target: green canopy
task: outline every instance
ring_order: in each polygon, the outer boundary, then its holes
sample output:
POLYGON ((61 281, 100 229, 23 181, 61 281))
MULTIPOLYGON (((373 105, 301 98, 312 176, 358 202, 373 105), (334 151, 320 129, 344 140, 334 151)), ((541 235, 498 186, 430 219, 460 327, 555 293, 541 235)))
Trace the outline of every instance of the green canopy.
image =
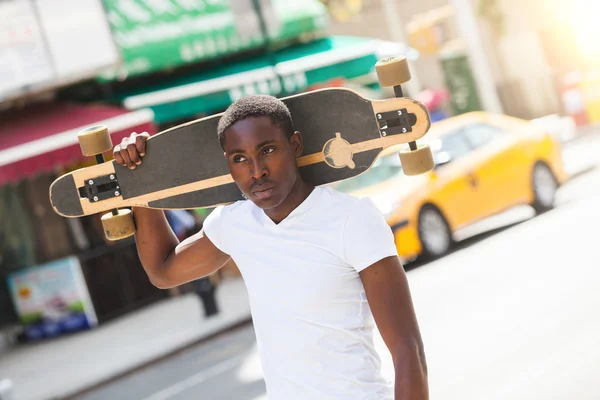
MULTIPOLYGON (((134 76, 160 70, 216 58, 241 51, 259 47, 264 43, 258 23, 257 17, 252 8, 252 1, 233 3, 228 0, 104 0, 105 8, 114 38, 121 50, 123 62, 122 68, 109 71, 98 77, 102 81, 134 76)), ((303 34, 320 31, 327 26, 328 20, 326 7, 318 0, 291 1, 287 0, 269 0, 273 7, 265 10, 271 40, 276 44, 298 37, 303 34)))
POLYGON ((256 93, 270 94, 279 97, 305 91, 315 85, 322 84, 333 79, 342 78, 348 80, 367 76, 369 81, 362 84, 375 82, 374 66, 381 54, 377 51, 386 43, 378 40, 355 37, 340 36, 321 39, 275 52, 276 66, 272 66, 266 56, 229 65, 223 65, 215 70, 171 81, 167 84, 163 84, 148 88, 141 92, 121 94, 117 99, 129 109, 151 108, 155 114, 155 122, 162 123, 203 115, 212 114, 223 110, 234 101, 243 96, 256 93))

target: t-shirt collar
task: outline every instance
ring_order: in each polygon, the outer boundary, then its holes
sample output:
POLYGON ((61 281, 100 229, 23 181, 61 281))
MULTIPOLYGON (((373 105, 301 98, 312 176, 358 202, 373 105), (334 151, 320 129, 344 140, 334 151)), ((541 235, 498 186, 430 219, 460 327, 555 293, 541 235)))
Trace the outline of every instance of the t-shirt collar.
POLYGON ((322 191, 322 187, 316 186, 303 202, 298 205, 294 210, 278 224, 275 224, 266 214, 263 209, 258 209, 260 215, 264 225, 271 227, 276 227, 286 225, 290 223, 311 209, 316 203, 322 191))

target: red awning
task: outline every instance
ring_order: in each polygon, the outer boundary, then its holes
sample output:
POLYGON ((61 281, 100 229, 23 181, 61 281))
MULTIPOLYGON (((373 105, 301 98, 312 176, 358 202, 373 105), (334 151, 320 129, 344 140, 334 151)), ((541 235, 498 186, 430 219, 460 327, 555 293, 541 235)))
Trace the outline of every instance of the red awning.
POLYGON ((23 109, 6 111, 0 114, 0 185, 21 179, 36 173, 47 171, 83 159, 76 134, 81 130, 94 125, 106 125, 111 135, 113 144, 117 144, 126 136, 132 132, 146 132, 153 134, 156 130, 153 120, 153 113, 149 110, 141 110, 132 112, 117 107, 102 105, 89 105, 54 103, 46 103, 28 107, 23 109))

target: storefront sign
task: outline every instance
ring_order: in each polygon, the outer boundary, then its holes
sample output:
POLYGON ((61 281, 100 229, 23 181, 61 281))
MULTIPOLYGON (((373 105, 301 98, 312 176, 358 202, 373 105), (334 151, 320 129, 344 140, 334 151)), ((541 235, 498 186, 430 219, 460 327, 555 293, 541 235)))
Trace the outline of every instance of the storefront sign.
POLYGON ((96 76, 106 68, 117 66, 120 59, 119 52, 114 42, 102 5, 102 0, 46 0, 42 1, 24 0, 2 0, 0 6, 0 101, 62 86, 96 76))
MULTIPOLYGON (((101 79, 123 78, 210 59, 257 47, 264 43, 257 16, 252 5, 253 0, 105 0, 108 16, 115 39, 121 49, 124 59, 124 64, 121 68, 102 75, 101 79)), ((327 24, 327 15, 325 7, 318 0, 306 0, 294 3, 287 0, 259 0, 272 40, 276 42, 294 38, 304 33, 321 30, 327 24)))
POLYGON ((19 319, 26 329, 26 336, 30 339, 41 339, 90 328, 97 325, 97 320, 78 259, 74 257, 69 257, 45 264, 29 268, 8 275, 8 284, 19 319))

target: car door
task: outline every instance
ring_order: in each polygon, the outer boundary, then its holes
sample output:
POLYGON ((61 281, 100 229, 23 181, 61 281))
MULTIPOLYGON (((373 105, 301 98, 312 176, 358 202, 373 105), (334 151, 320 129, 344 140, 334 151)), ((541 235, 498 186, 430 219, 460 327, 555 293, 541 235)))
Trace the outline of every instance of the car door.
POLYGON ((477 184, 479 192, 480 205, 478 219, 486 217, 513 205, 517 196, 515 180, 518 174, 514 171, 520 170, 520 158, 518 154, 518 139, 516 135, 498 126, 485 122, 464 126, 463 131, 473 150, 470 157, 472 163, 473 173, 477 178, 477 184))
POLYGON ((472 148, 463 131, 457 130, 441 137, 438 142, 439 148, 435 149, 435 158, 436 166, 432 178, 432 201, 441 208, 452 229, 456 229, 468 223, 478 214, 479 203, 480 199, 478 185, 478 180, 474 173, 470 159, 472 148))

